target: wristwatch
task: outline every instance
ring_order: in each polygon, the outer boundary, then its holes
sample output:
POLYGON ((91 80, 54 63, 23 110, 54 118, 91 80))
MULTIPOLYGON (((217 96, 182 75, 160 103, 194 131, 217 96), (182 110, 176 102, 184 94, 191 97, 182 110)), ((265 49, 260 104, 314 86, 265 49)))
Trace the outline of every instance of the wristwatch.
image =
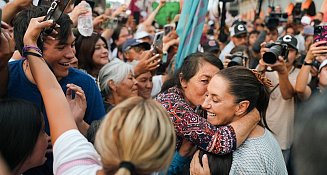
POLYGON ((313 62, 309 63, 305 61, 304 60, 304 64, 302 65, 307 65, 312 66, 313 64, 313 62))

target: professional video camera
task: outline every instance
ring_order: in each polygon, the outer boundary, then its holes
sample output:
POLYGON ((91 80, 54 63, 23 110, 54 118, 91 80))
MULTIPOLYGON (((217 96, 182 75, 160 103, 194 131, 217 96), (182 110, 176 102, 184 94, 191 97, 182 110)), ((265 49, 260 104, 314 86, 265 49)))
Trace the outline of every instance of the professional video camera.
POLYGON ((276 28, 278 27, 280 23, 285 22, 287 22, 288 14, 286 13, 277 13, 274 11, 274 7, 270 7, 272 8, 272 12, 270 13, 268 17, 265 18, 265 23, 268 28, 276 28))
POLYGON ((229 56, 226 56, 226 59, 230 59, 231 60, 228 64, 227 67, 238 66, 244 66, 244 62, 247 61, 248 58, 244 56, 243 52, 236 52, 231 55, 229 56))

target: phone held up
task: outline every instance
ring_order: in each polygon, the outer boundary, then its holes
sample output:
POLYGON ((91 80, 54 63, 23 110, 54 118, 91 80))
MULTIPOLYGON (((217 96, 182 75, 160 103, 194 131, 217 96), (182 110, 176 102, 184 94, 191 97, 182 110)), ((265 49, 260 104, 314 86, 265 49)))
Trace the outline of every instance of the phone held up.
POLYGON ((157 32, 154 37, 153 39, 153 43, 152 45, 153 49, 153 53, 156 54, 162 54, 163 44, 163 39, 164 33, 162 30, 161 32, 157 32))
MULTIPOLYGON (((325 41, 327 41, 327 26, 315 26, 314 29, 314 42, 325 41)), ((327 44, 323 44, 326 46, 327 46, 327 44)))

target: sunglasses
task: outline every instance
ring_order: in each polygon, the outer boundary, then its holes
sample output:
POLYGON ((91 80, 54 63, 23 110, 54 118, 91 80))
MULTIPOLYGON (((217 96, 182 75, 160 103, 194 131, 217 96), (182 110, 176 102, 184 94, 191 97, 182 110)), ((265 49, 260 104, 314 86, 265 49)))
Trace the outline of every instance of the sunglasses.
POLYGON ((51 34, 55 28, 57 23, 57 22, 60 18, 64 12, 64 11, 70 2, 72 0, 67 0, 67 1, 64 6, 63 10, 60 10, 59 6, 60 0, 54 0, 51 4, 47 12, 47 14, 43 21, 52 20, 53 20, 53 25, 51 27, 45 28, 42 32, 43 36, 47 36, 51 34))
POLYGON ((262 23, 257 23, 253 25, 258 26, 264 27, 265 25, 262 23))

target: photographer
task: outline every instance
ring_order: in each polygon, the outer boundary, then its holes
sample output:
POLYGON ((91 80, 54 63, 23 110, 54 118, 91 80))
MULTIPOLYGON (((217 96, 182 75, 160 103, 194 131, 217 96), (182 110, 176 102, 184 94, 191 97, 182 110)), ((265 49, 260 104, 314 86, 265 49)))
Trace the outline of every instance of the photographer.
POLYGON ((247 36, 248 32, 246 27, 244 23, 245 22, 239 21, 235 21, 230 30, 231 41, 227 44, 221 52, 219 59, 222 61, 224 61, 225 57, 225 55, 230 53, 233 48, 240 45, 248 43, 247 42, 247 36))
MULTIPOLYGON (((310 85, 308 85, 308 81, 310 78, 310 72, 314 65, 314 63, 317 63, 317 57, 321 55, 322 54, 326 54, 327 52, 327 47, 322 45, 327 43, 325 42, 327 41, 321 41, 313 44, 311 46, 305 58, 304 63, 297 78, 295 89, 298 95, 301 100, 308 100, 312 95, 317 93, 321 93, 324 88, 326 88, 327 84, 327 76, 326 78, 327 69, 325 68, 327 64, 327 60, 323 60, 321 64, 318 68, 319 68, 318 75, 318 80, 314 83, 310 83, 310 85)), ((326 56, 324 56, 324 59, 326 59, 326 56)))
POLYGON ((270 90, 270 99, 269 104, 266 115, 267 115, 267 122, 270 128, 275 134, 277 140, 282 150, 286 165, 288 162, 290 154, 290 150, 293 140, 294 117, 295 109, 295 92, 294 88, 299 70, 293 65, 298 55, 297 45, 297 41, 294 37, 289 35, 285 35, 277 40, 270 48, 265 48, 270 44, 263 43, 261 51, 261 59, 258 67, 258 71, 264 73, 267 78, 271 80, 273 86, 270 90), (270 60, 272 57, 266 57, 273 53, 275 54, 274 60, 270 60), (267 71, 268 66, 272 69, 267 71), (288 54, 282 54, 288 51, 288 54), (269 62, 270 64, 266 63, 269 62))

